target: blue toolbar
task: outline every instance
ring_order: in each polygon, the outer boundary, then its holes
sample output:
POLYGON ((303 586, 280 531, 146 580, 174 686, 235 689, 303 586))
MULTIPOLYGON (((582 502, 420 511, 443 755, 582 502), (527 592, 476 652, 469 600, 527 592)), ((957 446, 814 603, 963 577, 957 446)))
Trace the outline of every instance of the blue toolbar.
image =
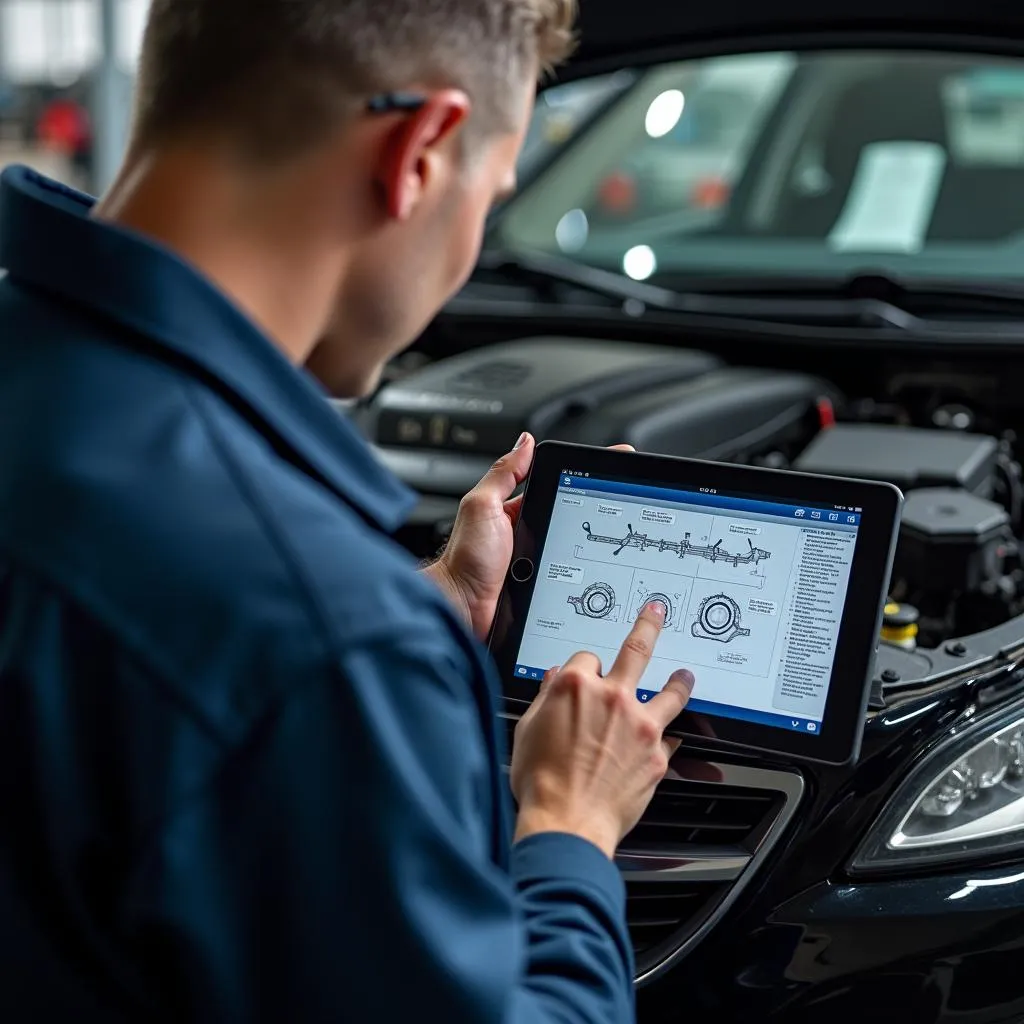
POLYGON ((624 495, 728 511, 756 513, 828 525, 859 526, 861 517, 858 512, 839 511, 833 508, 798 505, 657 487, 644 485, 566 475, 561 478, 560 491, 566 493, 581 492, 585 494, 592 492, 624 495))
MULTIPOLYGON (((813 735, 820 735, 822 725, 821 720, 764 712, 693 698, 687 704, 687 711, 695 713, 751 722, 813 735)), ((520 664, 515 667, 515 674, 519 679, 539 682, 544 678, 545 670, 520 664)), ((645 703, 655 696, 656 692, 639 688, 636 692, 638 700, 645 703)))

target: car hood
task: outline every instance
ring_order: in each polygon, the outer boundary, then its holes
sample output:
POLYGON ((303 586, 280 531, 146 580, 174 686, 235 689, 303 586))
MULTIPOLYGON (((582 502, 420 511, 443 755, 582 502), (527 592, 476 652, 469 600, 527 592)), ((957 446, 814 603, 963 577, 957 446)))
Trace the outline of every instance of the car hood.
POLYGON ((954 43, 957 49, 1006 51, 1015 47, 1024 48, 1024 6, 1001 0, 953 0, 947 7, 930 0, 810 0, 716 0, 712 4, 660 0, 580 0, 580 45, 574 58, 558 78, 562 81, 583 75, 622 67, 624 63, 654 59, 684 44, 710 51, 749 48, 763 50, 836 45, 865 46, 899 43, 912 46, 942 48, 954 43))

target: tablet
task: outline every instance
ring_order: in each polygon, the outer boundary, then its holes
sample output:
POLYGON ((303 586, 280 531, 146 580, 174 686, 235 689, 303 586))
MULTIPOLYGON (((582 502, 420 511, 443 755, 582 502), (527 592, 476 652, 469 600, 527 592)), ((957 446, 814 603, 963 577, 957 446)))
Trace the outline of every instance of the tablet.
POLYGON ((516 532, 514 552, 490 642, 510 702, 524 707, 534 696, 545 671, 583 649, 595 653, 607 670, 643 605, 660 601, 667 617, 652 660, 639 683, 638 700, 650 700, 676 668, 691 668, 697 680, 688 708, 668 730, 672 735, 698 737, 702 745, 738 747, 831 764, 849 764, 858 756, 902 503, 900 490, 886 484, 543 442, 537 448, 516 532))

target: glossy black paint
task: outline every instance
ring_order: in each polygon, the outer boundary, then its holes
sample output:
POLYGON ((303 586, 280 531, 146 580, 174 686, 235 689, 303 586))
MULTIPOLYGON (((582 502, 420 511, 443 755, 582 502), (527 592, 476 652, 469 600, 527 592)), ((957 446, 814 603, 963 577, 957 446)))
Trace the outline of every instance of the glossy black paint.
POLYGON ((857 771, 816 770, 807 775, 809 795, 790 832, 734 910, 678 968, 638 992, 639 1019, 646 1024, 725 1024, 738 1021, 821 1022, 827 1013, 843 1013, 841 1020, 870 1019, 873 1024, 888 1022, 988 1024, 1024 1020, 1024 969, 1024 925, 1024 864, 978 865, 908 877, 854 878, 846 866, 860 840, 906 773, 949 729, 977 713, 978 684, 970 675, 946 693, 910 700, 873 719, 866 730, 864 755, 857 771))
POLYGON ((772 1020, 793 1024, 825 1021, 828 1014, 842 1014, 840 1020, 866 1019, 876 1024, 957 1020, 973 1024, 1024 1020, 1024 976, 1019 969, 1024 946, 1024 882, 1019 871, 1009 869, 863 885, 821 883, 777 905, 747 933, 742 914, 675 974, 669 984, 640 993, 641 1021, 731 1022, 772 1020), (968 885, 978 880, 999 883, 987 889, 968 885))

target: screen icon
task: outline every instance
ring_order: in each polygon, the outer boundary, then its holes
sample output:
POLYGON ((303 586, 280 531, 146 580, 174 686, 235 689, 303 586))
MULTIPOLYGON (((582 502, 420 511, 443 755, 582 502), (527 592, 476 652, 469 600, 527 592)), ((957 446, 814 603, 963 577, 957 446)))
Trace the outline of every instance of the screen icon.
POLYGON ((854 515, 850 515, 847 519, 848 523, 852 524, 856 524, 858 518, 854 515))
POLYGON ((527 675, 527 669, 524 667, 519 667, 518 672, 518 674, 523 676, 527 675))
POLYGON ((811 515, 811 519, 821 519, 821 511, 812 510, 811 515))
POLYGON ((566 486, 570 486, 572 481, 570 476, 569 478, 567 475, 564 479, 564 483, 566 486))
POLYGON ((806 513, 804 509, 797 509, 794 514, 797 517, 805 517, 806 513))
POLYGON ((791 725, 795 728, 799 728, 801 724, 799 720, 791 720, 791 725))
POLYGON ((817 732, 817 724, 813 722, 807 722, 807 731, 812 732, 817 732))
POLYGON ((838 513, 829 513, 829 521, 834 522, 838 521, 839 517, 838 513))

